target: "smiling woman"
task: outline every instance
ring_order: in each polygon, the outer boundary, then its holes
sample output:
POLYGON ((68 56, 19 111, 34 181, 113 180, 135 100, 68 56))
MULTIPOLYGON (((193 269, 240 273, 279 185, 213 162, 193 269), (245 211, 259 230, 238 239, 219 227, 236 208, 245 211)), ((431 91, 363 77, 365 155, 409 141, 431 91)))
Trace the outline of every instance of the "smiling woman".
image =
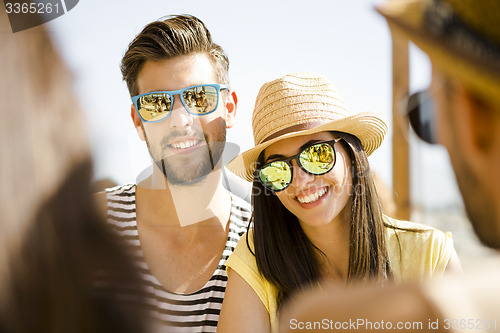
POLYGON ((277 331, 277 313, 280 305, 292 294, 311 284, 322 284, 329 281, 355 282, 375 281, 382 285, 412 279, 423 279, 443 275, 450 259, 456 256, 451 236, 435 229, 405 221, 399 221, 383 215, 367 157, 380 146, 387 131, 386 123, 376 114, 369 112, 355 114, 348 111, 335 87, 325 78, 313 73, 293 73, 263 85, 258 95, 253 115, 253 129, 256 146, 235 158, 227 167, 245 180, 253 181, 253 227, 241 241, 227 262, 229 279, 218 328, 220 332, 251 332, 256 330, 260 332, 277 331))

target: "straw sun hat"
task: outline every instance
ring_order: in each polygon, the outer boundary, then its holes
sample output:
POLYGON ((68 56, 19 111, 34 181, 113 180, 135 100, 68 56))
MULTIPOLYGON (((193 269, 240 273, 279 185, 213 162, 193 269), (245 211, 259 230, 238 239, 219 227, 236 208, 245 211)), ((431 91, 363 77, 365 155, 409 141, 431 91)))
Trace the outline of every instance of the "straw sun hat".
POLYGON ((284 139, 327 131, 337 131, 349 133, 359 138, 368 156, 380 146, 387 132, 387 125, 376 113, 368 112, 353 114, 346 107, 341 96, 329 80, 315 73, 293 73, 264 84, 259 91, 252 117, 252 123, 255 147, 239 155, 228 164, 227 168, 240 177, 249 181, 253 180, 258 157, 263 150, 274 143, 284 139))
POLYGON ((500 0, 389 0, 384 4, 376 8, 386 18, 392 31, 396 33, 401 33, 413 42, 428 54, 433 64, 446 73, 461 80, 464 84, 477 93, 496 102, 500 102, 500 0))

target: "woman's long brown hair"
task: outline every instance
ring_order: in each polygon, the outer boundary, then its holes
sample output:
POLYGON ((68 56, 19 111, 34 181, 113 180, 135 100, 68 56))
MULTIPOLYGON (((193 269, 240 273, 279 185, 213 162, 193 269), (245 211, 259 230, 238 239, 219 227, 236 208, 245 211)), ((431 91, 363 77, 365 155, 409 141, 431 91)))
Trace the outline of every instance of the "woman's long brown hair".
MULTIPOLYGON (((282 303, 291 293, 318 281, 321 277, 319 259, 322 254, 320 250, 311 242, 303 231, 296 217, 283 206, 275 194, 263 186, 259 180, 255 179, 253 184, 252 199, 254 208, 253 229, 254 249, 248 244, 249 248, 255 255, 258 268, 264 277, 278 289, 278 306, 282 303)), ((347 282, 371 279, 381 282, 386 281, 392 274, 386 245, 383 216, 381 207, 369 166, 367 156, 359 139, 352 135, 341 132, 333 132, 347 148, 352 164, 352 202, 350 224, 349 259, 347 282)))

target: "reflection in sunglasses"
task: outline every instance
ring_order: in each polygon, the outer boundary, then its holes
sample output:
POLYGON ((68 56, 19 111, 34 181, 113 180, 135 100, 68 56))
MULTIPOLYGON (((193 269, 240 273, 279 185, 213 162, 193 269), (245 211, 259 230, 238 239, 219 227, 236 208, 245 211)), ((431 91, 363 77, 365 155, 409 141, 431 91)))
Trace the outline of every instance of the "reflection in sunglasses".
POLYGON ((333 167, 335 163, 335 151, 333 145, 341 139, 336 139, 329 142, 325 142, 313 145, 303 150, 298 154, 281 161, 275 161, 266 165, 258 171, 260 180, 265 186, 274 191, 278 191, 282 190, 290 185, 292 178, 292 166, 290 163, 291 160, 296 159, 301 168, 307 172, 314 175, 321 175, 330 171, 333 167))
POLYGON ((192 115, 202 115, 210 113, 217 109, 219 98, 219 93, 222 88, 228 90, 226 86, 218 84, 209 84, 205 85, 198 85, 175 91, 170 91, 154 92, 132 97, 134 103, 139 114, 144 121, 151 122, 159 121, 167 118, 172 110, 175 95, 179 95, 183 105, 192 115))
POLYGON ((287 175, 289 171, 289 169, 286 163, 277 163, 262 170, 262 175, 264 176, 265 180, 266 181, 270 182, 274 182, 281 179, 286 178, 287 175))

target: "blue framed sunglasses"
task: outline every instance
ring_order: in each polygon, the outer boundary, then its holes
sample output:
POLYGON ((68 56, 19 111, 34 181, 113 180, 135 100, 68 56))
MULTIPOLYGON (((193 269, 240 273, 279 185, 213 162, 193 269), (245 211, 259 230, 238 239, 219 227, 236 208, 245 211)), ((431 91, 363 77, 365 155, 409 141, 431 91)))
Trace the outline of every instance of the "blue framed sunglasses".
POLYGON ((310 174, 315 175, 322 175, 327 173, 333 169, 336 161, 336 155, 334 145, 342 139, 338 138, 330 141, 315 143, 305 148, 295 155, 285 159, 273 161, 256 170, 256 175, 265 187, 277 193, 287 188, 291 183, 293 179, 293 169, 291 161, 295 160, 301 169, 310 174))
POLYGON ((174 95, 179 95, 182 103, 186 110, 191 114, 198 116, 206 115, 212 113, 217 109, 221 90, 228 90, 228 86, 221 84, 201 84, 174 91, 156 91, 143 94, 132 97, 132 101, 142 121, 147 122, 158 122, 167 118, 170 114, 173 108, 174 100, 174 95))

